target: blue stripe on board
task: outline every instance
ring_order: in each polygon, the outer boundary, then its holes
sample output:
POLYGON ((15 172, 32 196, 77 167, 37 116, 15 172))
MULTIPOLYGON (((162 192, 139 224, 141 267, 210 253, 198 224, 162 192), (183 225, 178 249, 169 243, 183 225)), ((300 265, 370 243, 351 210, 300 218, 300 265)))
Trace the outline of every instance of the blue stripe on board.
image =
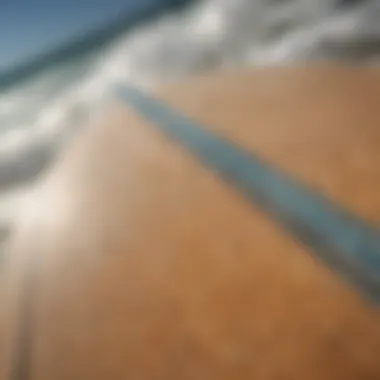
POLYGON ((256 156, 232 144, 225 139, 201 127, 195 122, 157 100, 132 87, 123 86, 116 88, 116 95, 154 123, 158 128, 185 146, 205 164, 241 191, 250 200, 267 212, 304 243, 311 247, 318 256, 352 282, 364 293, 377 302, 380 301, 380 234, 377 229, 326 198, 316 191, 296 181, 256 156))

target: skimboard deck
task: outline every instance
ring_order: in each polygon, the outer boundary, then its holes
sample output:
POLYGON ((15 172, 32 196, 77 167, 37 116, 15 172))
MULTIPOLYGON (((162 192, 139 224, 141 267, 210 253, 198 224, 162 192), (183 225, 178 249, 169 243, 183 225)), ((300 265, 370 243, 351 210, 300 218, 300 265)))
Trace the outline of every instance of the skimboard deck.
MULTIPOLYGON (((231 185, 223 181, 183 147, 158 130, 152 122, 121 101, 117 101, 100 120, 82 133, 53 169, 35 201, 36 213, 20 231, 15 249, 15 258, 24 257, 15 274, 32 255, 37 279, 34 283, 33 305, 20 320, 31 318, 34 324, 29 331, 28 350, 14 350, 12 366, 23 365, 28 373, 13 372, 13 380, 34 379, 245 379, 272 380, 280 378, 301 379, 374 379, 379 377, 380 323, 377 309, 313 256, 308 247, 301 244, 278 225, 261 209, 250 203, 231 185)), ((379 112, 375 107, 380 91, 380 75, 374 70, 318 68, 231 73, 167 87, 158 97, 244 148, 259 154, 375 224, 380 217, 379 183, 376 178, 379 160, 379 112)))

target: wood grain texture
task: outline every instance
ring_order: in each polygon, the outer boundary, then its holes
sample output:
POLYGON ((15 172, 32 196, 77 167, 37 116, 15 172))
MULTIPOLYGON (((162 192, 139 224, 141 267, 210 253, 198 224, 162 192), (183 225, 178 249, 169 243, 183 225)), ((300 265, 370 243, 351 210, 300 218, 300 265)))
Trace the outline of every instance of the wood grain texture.
MULTIPOLYGON (((339 379, 352 380, 380 378, 380 325, 379 312, 324 266, 314 260, 308 251, 214 174, 205 168, 183 148, 158 132, 150 123, 122 104, 115 104, 101 120, 84 131, 58 162, 37 194, 27 219, 14 240, 14 257, 38 255, 38 293, 35 304, 30 378, 34 380, 99 379, 215 379, 296 380, 339 379)), ((245 147, 254 150, 372 221, 378 222, 380 217, 379 136, 380 111, 376 107, 380 93, 380 72, 372 69, 333 67, 305 68, 299 67, 226 72, 169 86, 158 93, 161 98, 245 147)))

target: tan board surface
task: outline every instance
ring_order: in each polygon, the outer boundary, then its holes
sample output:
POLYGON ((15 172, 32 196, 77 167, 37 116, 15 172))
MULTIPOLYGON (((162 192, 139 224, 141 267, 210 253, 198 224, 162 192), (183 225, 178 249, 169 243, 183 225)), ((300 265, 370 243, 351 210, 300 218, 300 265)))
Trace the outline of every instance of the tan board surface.
POLYGON ((27 291, 30 280, 31 269, 33 265, 34 254, 20 241, 20 245, 15 243, 14 250, 9 251, 7 245, 2 244, 1 260, 0 267, 0 365, 0 380, 6 380, 13 377, 14 361, 21 349, 20 344, 23 339, 22 334, 23 324, 21 315, 28 301, 28 293, 27 291))
MULTIPOLYGON (((380 328, 378 312, 339 278, 314 259, 307 250, 201 164, 183 148, 158 132, 153 125, 122 104, 115 104, 100 122, 83 133, 55 169, 36 200, 36 216, 27 223, 20 231, 15 257, 35 255, 39 274, 35 292, 33 338, 30 360, 31 380, 63 379, 254 379, 261 380, 294 379, 380 379, 380 328)), ((164 91, 164 99, 248 148, 258 151, 287 170, 309 181, 364 215, 377 221, 380 216, 380 200, 372 193, 380 188, 376 178, 370 179, 380 155, 372 146, 378 137, 375 126, 380 114, 371 103, 380 91, 380 75, 361 72, 300 70, 300 74, 241 74, 186 84, 164 91), (352 86, 373 92, 364 105, 357 95, 328 108, 327 98, 342 99, 347 79, 356 76, 352 86), (365 170, 352 169, 351 149, 366 152, 365 170), (351 121, 346 140, 340 137, 346 118, 351 121), (334 147, 348 158, 339 160, 325 153, 334 151, 334 147), (357 123, 363 114, 370 122, 359 132, 357 123), (342 82, 335 91, 330 79, 341 77, 342 82), (364 183, 356 192, 348 184, 364 183), (330 130, 317 119, 331 121, 330 130), (306 82, 311 95, 304 88, 306 82)))
POLYGON ((218 74, 190 81, 169 86, 159 96, 186 114, 191 115, 210 128, 280 167, 297 178, 315 187, 337 202, 341 203, 363 217, 376 223, 380 222, 380 199, 379 195, 380 181, 380 113, 379 109, 380 89, 380 69, 366 67, 321 65, 312 68, 306 67, 261 68, 256 70, 225 71, 221 81, 218 74))

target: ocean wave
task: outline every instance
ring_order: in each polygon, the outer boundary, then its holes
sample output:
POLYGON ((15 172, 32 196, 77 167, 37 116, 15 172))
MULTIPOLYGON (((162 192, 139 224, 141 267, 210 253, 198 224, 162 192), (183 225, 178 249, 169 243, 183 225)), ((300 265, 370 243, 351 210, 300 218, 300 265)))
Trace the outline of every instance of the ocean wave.
POLYGON ((261 64, 273 64, 322 59, 335 59, 372 61, 377 59, 379 48, 380 25, 377 21, 380 14, 379 1, 290 0, 286 1, 266 0, 210 0, 198 2, 184 11, 167 15, 123 35, 95 54, 69 63, 50 71, 22 86, 0 94, 0 190, 27 185, 50 164, 62 145, 77 127, 84 124, 87 118, 102 109, 107 102, 113 84, 127 82, 149 89, 163 82, 180 78, 221 67, 261 64))

